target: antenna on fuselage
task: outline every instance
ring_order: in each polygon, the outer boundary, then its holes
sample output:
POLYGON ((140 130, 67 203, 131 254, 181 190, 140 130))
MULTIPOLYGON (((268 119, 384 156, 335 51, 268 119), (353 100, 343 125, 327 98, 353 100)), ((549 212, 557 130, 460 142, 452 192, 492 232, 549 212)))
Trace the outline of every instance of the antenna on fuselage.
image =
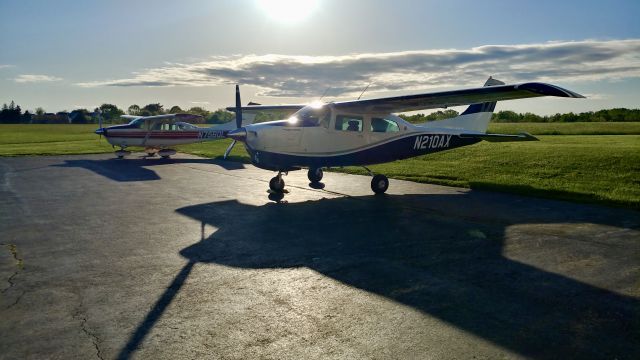
POLYGON ((370 85, 374 83, 369 83, 364 89, 360 95, 357 99, 357 100, 361 100, 360 99, 362 96, 370 86, 370 85))
POLYGON ((324 92, 320 98, 319 101, 321 101, 325 96, 331 88, 332 87, 328 87, 324 92))

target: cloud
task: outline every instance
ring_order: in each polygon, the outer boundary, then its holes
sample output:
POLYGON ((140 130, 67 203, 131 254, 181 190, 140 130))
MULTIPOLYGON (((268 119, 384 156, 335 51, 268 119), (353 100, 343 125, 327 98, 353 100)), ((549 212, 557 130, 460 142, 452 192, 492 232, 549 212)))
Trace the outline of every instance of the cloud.
POLYGON ((206 61, 185 64, 173 63, 135 73, 130 77, 120 79, 79 83, 83 87, 109 86, 120 87, 145 86, 159 87, 174 86, 215 86, 233 84, 251 85, 260 88, 258 95, 269 96, 298 97, 320 96, 329 86, 328 96, 357 95, 368 83, 373 83, 372 89, 379 91, 427 89, 448 86, 477 86, 490 75, 507 82, 534 81, 562 82, 585 81, 594 81, 640 77, 640 39, 603 41, 593 40, 513 45, 489 45, 465 49, 450 49, 358 54, 330 56, 253 55, 237 56, 218 56, 206 61))
POLYGON ((28 83, 49 82, 58 81, 62 80, 62 78, 46 75, 25 74, 21 74, 13 80, 18 83, 28 83))
POLYGON ((15 67, 15 65, 5 64, 0 64, 0 69, 10 68, 15 67))
POLYGON ((190 101, 191 104, 202 105, 208 105, 211 103, 208 101, 190 101))

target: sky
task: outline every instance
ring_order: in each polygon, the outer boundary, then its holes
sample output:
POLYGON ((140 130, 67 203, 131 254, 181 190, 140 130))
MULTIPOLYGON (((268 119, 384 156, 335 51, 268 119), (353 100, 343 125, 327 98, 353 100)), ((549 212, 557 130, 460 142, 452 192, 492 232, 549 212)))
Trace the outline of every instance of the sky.
POLYGON ((327 101, 356 99, 368 84, 364 98, 369 98, 481 86, 490 75, 508 83, 535 81, 549 82, 582 94, 588 99, 560 99, 544 98, 499 102, 497 109, 542 114, 589 111, 617 107, 640 108, 640 1, 456 0, 441 1, 425 0, 226 0, 144 1, 140 0, 80 1, 0 0, 0 103, 14 101, 26 110, 41 107, 50 112, 80 108, 92 109, 107 102, 125 109, 132 104, 144 105, 159 102, 167 109, 176 104, 184 109, 197 106, 212 110, 234 104, 234 84, 240 83, 244 102, 252 101, 265 104, 304 103, 322 98, 327 101))

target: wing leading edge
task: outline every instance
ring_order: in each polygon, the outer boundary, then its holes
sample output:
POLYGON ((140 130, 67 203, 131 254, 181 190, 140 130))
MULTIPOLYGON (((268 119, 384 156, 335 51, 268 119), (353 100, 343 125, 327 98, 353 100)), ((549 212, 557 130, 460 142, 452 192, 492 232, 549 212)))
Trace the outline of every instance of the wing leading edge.
POLYGON ((520 84, 489 86, 485 87, 450 91, 429 93, 373 99, 337 102, 333 105, 338 109, 362 113, 394 113, 428 109, 441 108, 490 102, 546 96, 551 96, 573 98, 584 98, 584 96, 563 88, 550 84, 534 82, 520 84))
MULTIPOLYGON (((549 96, 572 98, 585 98, 582 95, 555 85, 536 82, 529 82, 520 84, 502 85, 493 84, 485 87, 449 91, 428 93, 371 99, 335 102, 331 103, 334 108, 352 113, 395 113, 475 104, 488 103, 499 101, 549 96)), ((275 111, 293 113, 303 108, 305 104, 271 105, 251 105, 242 107, 242 112, 271 112, 275 111)), ((227 107, 228 111, 235 112, 235 107, 227 107)))

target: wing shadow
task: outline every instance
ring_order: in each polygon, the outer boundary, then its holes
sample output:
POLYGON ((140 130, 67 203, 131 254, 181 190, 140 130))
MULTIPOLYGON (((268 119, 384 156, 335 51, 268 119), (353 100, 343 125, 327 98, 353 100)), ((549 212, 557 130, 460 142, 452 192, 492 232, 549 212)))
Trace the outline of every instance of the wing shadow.
MULTIPOLYGON (((637 229, 640 221, 636 215, 630 219, 617 215, 630 213, 622 211, 605 217, 598 214, 597 208, 580 206, 578 211, 566 212, 576 205, 552 202, 554 207, 540 212, 526 204, 511 204, 527 210, 514 211, 489 221, 487 215, 476 211, 469 204, 483 200, 487 193, 471 192, 465 195, 412 195, 325 199, 312 202, 251 206, 230 200, 181 208, 177 212, 219 230, 180 252, 188 261, 188 267, 197 262, 219 264, 248 269, 308 267, 343 283, 393 300, 412 307, 507 349, 531 358, 638 358, 640 354, 638 343, 640 302, 636 298, 593 286, 562 275, 506 258, 503 254, 507 228, 512 225, 533 224, 590 223, 637 229)), ((121 358, 127 358, 138 346, 168 303, 161 310, 150 313, 123 350, 121 358)), ((172 286, 167 291, 170 299, 179 290, 172 286)), ((569 246, 583 246, 578 240, 569 246)))
POLYGON ((209 164, 218 166, 228 170, 236 170, 245 168, 244 164, 236 162, 211 159, 183 159, 179 158, 175 159, 163 159, 155 157, 138 157, 140 158, 92 160, 85 159, 77 160, 65 160, 63 164, 56 164, 51 166, 60 167, 75 167, 87 169, 112 180, 120 182, 133 182, 140 181, 161 180, 160 176, 154 171, 148 168, 155 165, 178 164, 209 164))

